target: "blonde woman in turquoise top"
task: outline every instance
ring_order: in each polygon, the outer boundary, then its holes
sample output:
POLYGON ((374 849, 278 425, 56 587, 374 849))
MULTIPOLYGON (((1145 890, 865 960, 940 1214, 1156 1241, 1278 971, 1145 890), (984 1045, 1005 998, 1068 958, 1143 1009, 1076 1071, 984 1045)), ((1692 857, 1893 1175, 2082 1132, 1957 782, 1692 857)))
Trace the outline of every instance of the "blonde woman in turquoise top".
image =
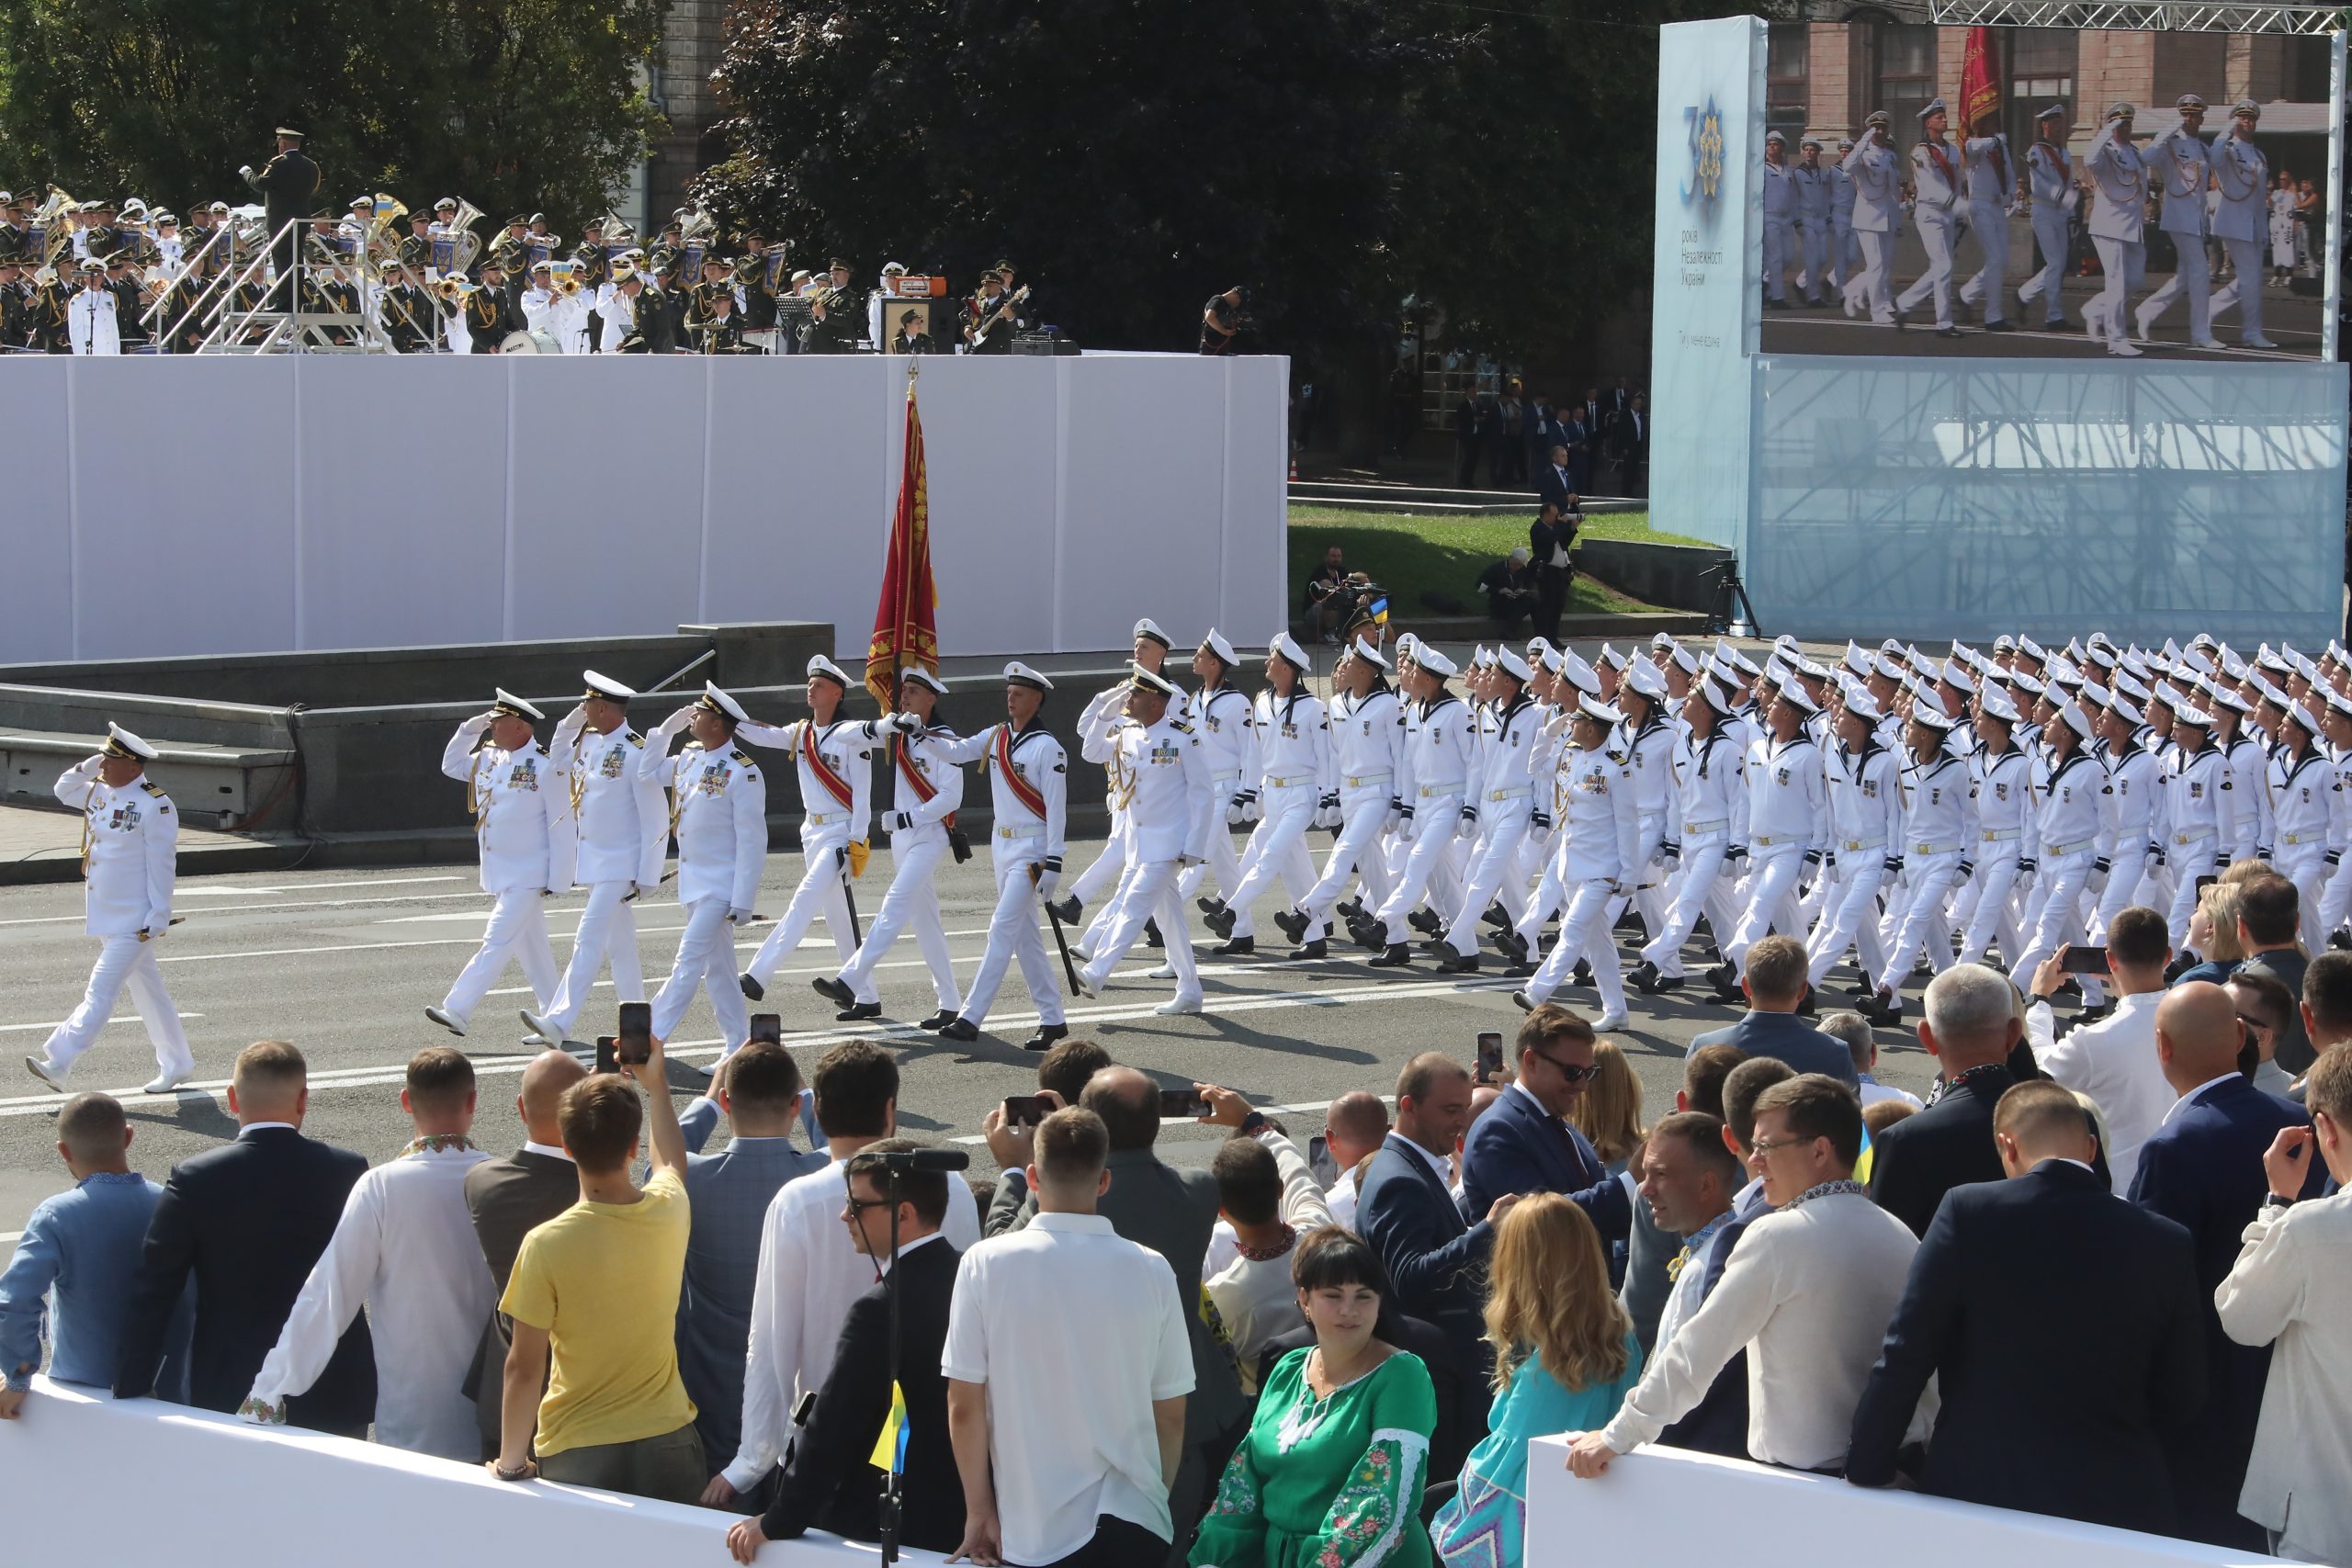
POLYGON ((1261 1392, 1252 1425, 1227 1467, 1189 1556, 1193 1568, 1430 1568, 1433 1554, 1419 1516, 1437 1404, 1425 1364, 1374 1337, 1387 1280, 1375 1252, 1353 1234, 1335 1226, 1314 1232, 1297 1245, 1292 1269, 1302 1312, 1316 1335, 1315 1346, 1292 1352, 1276 1364, 1261 1392))
POLYGON ((1487 1338, 1497 1348, 1496 1397, 1489 1417, 1490 1433, 1467 1456, 1457 1490, 1430 1525, 1435 1551, 1447 1568, 1512 1568, 1522 1562, 1528 1439, 1536 1436, 1600 1429, 1614 1416, 1642 1371, 1642 1351, 1631 1320, 1609 1287, 1607 1262, 1598 1233, 1581 1208, 1559 1194, 1523 1198, 1498 1226, 1489 1268, 1487 1338))

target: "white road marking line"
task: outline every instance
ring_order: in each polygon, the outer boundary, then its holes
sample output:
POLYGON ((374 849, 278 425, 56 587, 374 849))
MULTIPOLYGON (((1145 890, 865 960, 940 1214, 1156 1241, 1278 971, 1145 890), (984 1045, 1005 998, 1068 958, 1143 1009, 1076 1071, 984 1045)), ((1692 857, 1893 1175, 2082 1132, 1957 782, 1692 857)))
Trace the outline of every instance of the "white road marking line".
MULTIPOLYGON (((289 899, 249 905, 228 906, 209 904, 194 906, 189 911, 208 918, 253 912, 308 908, 333 909, 441 899, 454 896, 444 893, 353 898, 289 899)), ((17 926, 36 924, 80 924, 85 917, 79 914, 0 920, 0 926, 17 926)), ((431 917, 427 919, 487 919, 487 912, 431 917)), ((184 898, 190 890, 182 887, 175 892, 175 898, 184 898)))
MULTIPOLYGON (((0 1025, 0 1032, 50 1032, 61 1027, 64 1020, 51 1022, 23 1023, 0 1025)), ((134 1010, 124 1010, 121 1013, 107 1020, 105 1027, 112 1028, 139 1024, 141 1021, 134 1010)), ((183 1021, 204 1018, 205 1013, 180 1010, 176 1016, 183 1021)))
POLYGON ((221 897, 293 893, 311 893, 329 894, 350 887, 444 884, 475 880, 458 874, 336 881, 300 885, 221 886, 183 886, 177 889, 175 897, 221 897))
MULTIPOLYGON (((1380 984, 1335 989, 1212 998, 1207 1018, 1303 1007, 1332 1007, 1361 1000, 1387 999, 1511 988, 1519 982, 1501 978, 1380 984)), ((787 1046, 830 1046, 846 1036, 920 1042, 937 1039, 910 1023, 892 1022, 831 1026, 787 1035, 787 1046)), ((405 1082, 405 1066, 368 1066, 312 1073, 309 1081, 312 1090, 390 1086, 405 1082)), ((199 1093, 222 1100, 228 1080, 188 1084, 173 1095, 150 1096, 131 1087, 109 1090, 128 1110, 175 1106, 185 1095, 199 1093)), ((1149 1020, 1157 1016, 1158 1000, 1071 1010, 1066 1016, 1070 1024, 1088 1024, 1149 1020)), ((0 1117, 54 1113, 72 1096, 49 1093, 0 1100, 0 1117)), ((529 1065, 530 1053, 473 1058, 477 1076, 519 1074, 529 1065)), ((1016 1038, 1039 1022, 1036 1012, 992 1015, 990 1033, 999 1039, 1016 1038)), ((719 1055, 724 1043, 715 1038, 675 1042, 666 1053, 684 1061, 719 1055)))

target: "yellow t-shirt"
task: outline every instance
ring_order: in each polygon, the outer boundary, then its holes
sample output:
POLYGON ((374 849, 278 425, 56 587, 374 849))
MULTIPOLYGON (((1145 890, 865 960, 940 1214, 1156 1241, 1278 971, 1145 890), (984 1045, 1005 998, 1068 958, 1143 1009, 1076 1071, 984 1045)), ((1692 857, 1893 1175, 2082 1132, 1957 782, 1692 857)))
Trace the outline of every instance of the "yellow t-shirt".
POLYGON ((674 1330, 690 1226, 689 1201, 681 1176, 666 1169, 651 1176, 636 1204, 580 1203, 526 1234, 500 1308, 515 1321, 548 1331, 552 1344, 549 1383, 539 1408, 536 1452, 543 1456, 572 1449, 639 1440, 673 1432, 695 1420, 696 1411, 677 1372, 674 1330))

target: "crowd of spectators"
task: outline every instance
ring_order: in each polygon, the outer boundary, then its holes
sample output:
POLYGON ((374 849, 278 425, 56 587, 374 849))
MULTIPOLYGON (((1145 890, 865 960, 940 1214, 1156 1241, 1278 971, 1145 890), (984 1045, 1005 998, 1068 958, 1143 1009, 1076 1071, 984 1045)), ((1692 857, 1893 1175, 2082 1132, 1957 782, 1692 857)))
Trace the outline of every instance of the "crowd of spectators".
POLYGON ((58 1117, 58 1150, 76 1185, 37 1209, 0 1283, 0 1418, 41 1419, 25 1387, 46 1353, 51 1376, 377 1442, 469 1464, 732 1512, 725 1549, 740 1562, 813 1529, 873 1540, 889 1528, 876 1464, 899 1466, 900 1540, 981 1564, 1487 1564, 1523 1561, 1531 1438, 1570 1433, 1568 1469, 1600 1484, 1616 1457, 1652 1443, 2313 1562, 2351 1562, 2352 1199, 2352 953, 2303 953, 2290 886, 2257 867, 2223 883, 2238 958, 2169 978, 2164 918, 2134 908, 2109 926, 2103 1016, 2073 1008, 2063 953, 2018 985, 1988 966, 1953 964, 1928 984, 1918 1039, 1938 1076, 1925 1105, 1875 1081, 1878 1042, 1853 1013, 1807 1017, 1803 945, 1771 937, 1745 955, 1746 1016, 1692 1043, 1673 1106, 1646 1111, 1626 1053, 1565 1007, 1536 1007, 1487 1080, 1443 1052, 1413 1055, 1392 1085, 1340 1094, 1307 1139, 1218 1085, 1193 1085, 1221 1141, 1204 1169, 1161 1158, 1161 1085, 1091 1041, 1061 1041, 1036 1066, 1041 1117, 991 1111, 980 1131, 1001 1173, 991 1185, 910 1164, 891 1053, 865 1040, 833 1045, 808 1075, 774 1042, 743 1044, 681 1115, 662 1055, 603 1074, 550 1050, 521 1075, 514 1154, 485 1151, 472 1063, 447 1046, 416 1054, 400 1099, 413 1138, 381 1167, 304 1135, 304 1057, 282 1041, 242 1052, 229 1097, 240 1134, 152 1184, 130 1171, 123 1108, 104 1094, 75 1095, 58 1117))
POLYGON ((1555 400, 1546 392, 1527 393, 1519 378, 1511 377, 1495 393, 1464 391, 1448 414, 1454 447, 1456 487, 1478 488, 1483 471, 1485 489, 1521 490, 1559 448, 1579 493, 1594 493, 1596 481, 1606 476, 1607 494, 1631 496, 1645 494, 1649 434, 1646 400, 1621 377, 1613 388, 1588 387, 1580 399, 1555 400))

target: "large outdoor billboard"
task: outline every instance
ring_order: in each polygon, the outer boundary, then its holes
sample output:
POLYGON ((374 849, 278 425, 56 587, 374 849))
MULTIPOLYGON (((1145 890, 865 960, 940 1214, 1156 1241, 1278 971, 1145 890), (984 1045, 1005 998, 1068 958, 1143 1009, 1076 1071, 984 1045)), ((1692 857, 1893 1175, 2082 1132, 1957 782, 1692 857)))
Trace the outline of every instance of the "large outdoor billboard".
POLYGON ((2343 37, 1792 22, 1770 27, 1764 89, 1766 130, 1755 151, 1763 354, 2333 358, 2336 290, 2343 37))

